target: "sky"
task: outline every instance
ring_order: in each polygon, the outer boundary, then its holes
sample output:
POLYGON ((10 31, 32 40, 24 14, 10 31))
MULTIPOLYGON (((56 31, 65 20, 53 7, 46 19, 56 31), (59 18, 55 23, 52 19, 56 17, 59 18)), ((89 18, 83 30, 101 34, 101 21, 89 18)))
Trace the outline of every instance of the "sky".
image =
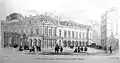
POLYGON ((53 13, 53 15, 60 16, 61 18, 61 20, 72 20, 82 24, 91 24, 91 21, 89 20, 96 20, 99 24, 101 20, 101 15, 106 11, 113 7, 116 7, 118 11, 118 16, 120 12, 120 7, 119 0, 0 0, 0 15, 1 13, 0 18, 2 20, 4 20, 6 16, 14 12, 16 12, 22 14, 24 16, 34 15, 39 14, 43 14, 44 12, 53 13))

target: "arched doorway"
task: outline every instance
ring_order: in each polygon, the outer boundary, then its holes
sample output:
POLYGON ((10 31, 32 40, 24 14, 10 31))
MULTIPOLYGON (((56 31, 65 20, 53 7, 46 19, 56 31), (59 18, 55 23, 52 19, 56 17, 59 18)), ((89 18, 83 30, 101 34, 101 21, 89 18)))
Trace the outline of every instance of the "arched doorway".
POLYGON ((35 37, 34 42, 34 46, 37 46, 37 39, 35 37))
POLYGON ((85 46, 85 42, 83 40, 83 46, 85 46))
POLYGON ((74 41, 72 41, 72 46, 74 46, 74 41))
POLYGON ((67 41, 64 41, 64 47, 67 47, 67 41))
POLYGON ((79 41, 79 46, 81 46, 81 41, 79 41))
POLYGON ((71 46, 71 42, 69 40, 68 42, 68 47, 70 47, 71 46))
POLYGON ((61 40, 59 40, 59 46, 61 46, 61 40))
POLYGON ((78 47, 78 41, 75 42, 75 47, 78 47))

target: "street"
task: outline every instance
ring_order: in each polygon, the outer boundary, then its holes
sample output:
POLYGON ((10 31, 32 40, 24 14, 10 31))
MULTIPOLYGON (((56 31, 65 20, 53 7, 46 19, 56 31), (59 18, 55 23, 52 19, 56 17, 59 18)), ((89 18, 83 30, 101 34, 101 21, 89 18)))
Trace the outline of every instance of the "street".
MULTIPOLYGON (((79 55, 46 55, 32 54, 23 54, 25 53, 29 53, 26 51, 21 51, 23 52, 17 51, 15 50, 17 49, 11 48, 0 48, 0 63, 66 63, 64 62, 74 63, 72 62, 79 63, 77 62, 82 63, 80 62, 85 63, 91 62, 89 63, 119 63, 120 59, 120 57, 115 55, 119 55, 120 55, 120 53, 116 53, 118 54, 110 56, 105 56, 102 52, 102 51, 97 50, 89 48, 88 51, 88 52, 93 53, 97 52, 101 52, 102 55, 97 55, 99 54, 93 55, 81 55, 83 54, 79 55)), ((69 51, 71 50, 66 50, 69 51)), ((51 49, 50 51, 52 51, 51 49)), ((65 53, 65 50, 64 51, 65 53)))

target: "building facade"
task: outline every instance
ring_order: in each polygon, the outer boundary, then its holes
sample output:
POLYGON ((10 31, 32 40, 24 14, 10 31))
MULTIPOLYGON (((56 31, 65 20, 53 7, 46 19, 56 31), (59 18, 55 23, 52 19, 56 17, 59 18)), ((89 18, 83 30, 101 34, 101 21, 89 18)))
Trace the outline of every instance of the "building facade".
POLYGON ((1 21, 1 28, 2 34, 1 36, 2 40, 1 42, 2 46, 14 46, 15 44, 24 46, 25 45, 31 46, 36 45, 38 45, 42 47, 43 48, 55 47, 56 44, 58 44, 65 47, 74 46, 82 46, 82 43, 84 47, 85 46, 90 42, 92 38, 92 34, 91 27, 87 25, 85 25, 74 23, 71 21, 60 21, 49 16, 43 15, 38 15, 34 16, 24 17, 21 15, 17 13, 12 13, 12 14, 6 17, 6 21, 1 21))
POLYGON ((102 47, 106 47, 106 48, 109 48, 111 45, 113 48, 116 48, 116 46, 118 46, 117 44, 118 44, 118 41, 116 39, 117 39, 116 36, 117 36, 117 26, 116 25, 117 25, 117 15, 115 14, 115 11, 111 11, 111 10, 105 12, 105 14, 103 14, 103 16, 101 17, 102 20, 101 20, 101 45, 102 45, 102 47), (116 40, 116 41, 115 41, 116 40))
POLYGON ((61 44, 65 47, 66 47, 75 46, 73 47, 84 46, 89 45, 90 41, 91 43, 92 35, 92 30, 91 30, 90 26, 85 25, 76 23, 72 21, 60 21, 57 31, 59 32, 57 34, 59 38, 58 40, 58 44, 60 44, 61 46, 61 44), (87 29, 90 29, 89 32, 88 31, 87 29), (86 34, 88 33, 89 33, 90 34, 86 34))

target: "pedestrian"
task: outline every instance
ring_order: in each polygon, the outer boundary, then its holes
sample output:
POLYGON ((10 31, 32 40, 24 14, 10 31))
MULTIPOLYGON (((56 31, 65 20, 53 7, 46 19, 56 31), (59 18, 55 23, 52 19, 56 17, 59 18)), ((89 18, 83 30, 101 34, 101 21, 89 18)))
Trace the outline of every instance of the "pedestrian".
POLYGON ((81 47, 81 52, 83 52, 83 47, 81 47))
POLYGON ((60 51, 63 52, 63 48, 64 47, 60 46, 60 51))
POLYGON ((59 48, 58 43, 55 47, 55 54, 57 52, 58 53, 59 52, 59 48))
POLYGON ((39 45, 35 46, 37 47, 37 51, 41 52, 39 51, 41 51, 41 47, 39 45))
POLYGON ((21 44, 19 47, 19 51, 23 51, 21 44))
POLYGON ((109 49, 111 54, 112 54, 112 48, 111 45, 109 49))
POLYGON ((80 47, 78 47, 78 54, 80 51, 80 47))
POLYGON ((78 51, 77 46, 74 51, 76 54, 78 52, 77 49, 78 51))
POLYGON ((84 51, 87 52, 87 47, 86 48, 85 46, 84 51))

